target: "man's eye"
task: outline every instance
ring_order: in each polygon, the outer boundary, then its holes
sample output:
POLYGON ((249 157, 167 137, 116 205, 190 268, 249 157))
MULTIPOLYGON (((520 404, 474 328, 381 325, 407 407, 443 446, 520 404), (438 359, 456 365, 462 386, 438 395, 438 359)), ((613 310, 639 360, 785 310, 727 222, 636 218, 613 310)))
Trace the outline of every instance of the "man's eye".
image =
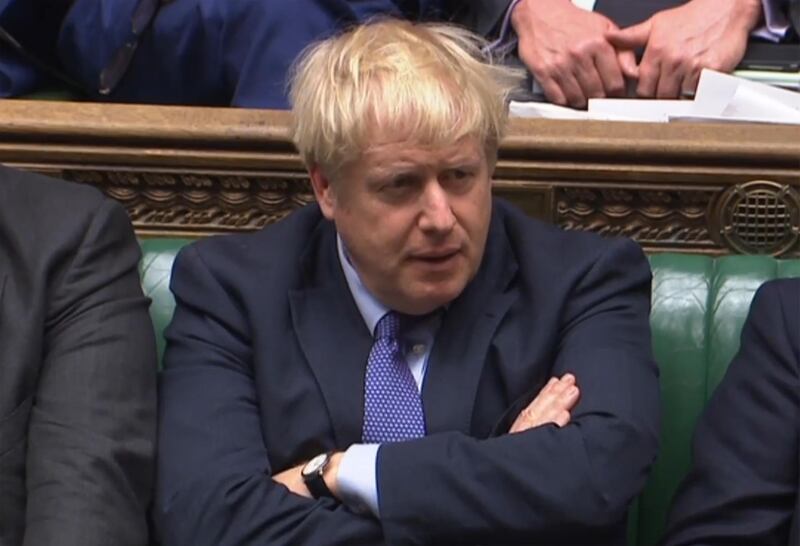
POLYGON ((414 185, 415 181, 413 177, 407 176, 402 176, 390 180, 382 186, 381 190, 388 191, 397 191, 410 188, 414 185))
POLYGON ((453 169, 446 172, 443 178, 445 182, 452 184, 463 184, 468 182, 472 180, 475 174, 472 171, 464 169, 453 169))

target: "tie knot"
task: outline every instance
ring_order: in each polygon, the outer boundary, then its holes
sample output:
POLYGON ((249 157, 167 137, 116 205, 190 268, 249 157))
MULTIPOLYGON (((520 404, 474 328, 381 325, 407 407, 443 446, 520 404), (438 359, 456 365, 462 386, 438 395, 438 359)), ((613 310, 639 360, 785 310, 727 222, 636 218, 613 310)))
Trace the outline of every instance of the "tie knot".
POLYGON ((399 314, 393 311, 389 311, 377 323, 375 331, 375 338, 380 339, 384 338, 395 339, 399 337, 401 319, 399 314))

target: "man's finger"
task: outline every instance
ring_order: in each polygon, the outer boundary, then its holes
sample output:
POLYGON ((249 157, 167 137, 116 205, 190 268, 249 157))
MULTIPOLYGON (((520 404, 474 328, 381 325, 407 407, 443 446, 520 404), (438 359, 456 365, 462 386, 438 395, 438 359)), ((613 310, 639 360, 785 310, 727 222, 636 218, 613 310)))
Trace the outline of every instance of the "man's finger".
POLYGON ((548 394, 547 401, 550 403, 557 401, 567 390, 574 386, 575 382, 574 376, 570 374, 566 374, 555 383, 551 388, 548 394))
POLYGON ((509 433, 515 433, 520 432, 549 423, 555 422, 560 412, 570 409, 578 399, 573 393, 568 395, 575 388, 575 377, 571 374, 566 374, 560 378, 552 377, 537 395, 521 412, 512 424, 509 433))
POLYGON ((582 92, 586 99, 595 98, 601 98, 606 96, 604 82, 593 57, 591 56, 585 58, 581 58, 578 63, 577 69, 575 73, 576 78, 581 87, 582 92))
POLYGON ((533 401, 529 406, 533 404, 537 400, 541 398, 548 393, 551 392, 553 388, 557 385, 560 380, 556 377, 552 377, 546 384, 539 392, 533 401))
POLYGON ((687 72, 684 76, 681 85, 681 96, 686 97, 693 97, 695 93, 699 80, 700 74, 700 70, 698 69, 687 72))
POLYGON ((561 411, 555 418, 552 422, 558 426, 558 427, 562 428, 570 423, 571 418, 571 414, 567 411, 561 411))
POLYGON ((642 98, 654 98, 657 90, 660 74, 660 61, 652 55, 651 56, 646 49, 643 59, 639 66, 639 78, 637 88, 637 95, 642 98))
POLYGON ((568 101, 566 96, 560 85, 553 79, 549 77, 537 77, 536 80, 542 88, 547 99, 551 103, 563 106, 567 105, 568 101))
POLYGON ((563 92, 566 98, 566 104, 574 108, 585 108, 587 102, 587 98, 584 93, 574 74, 568 70, 554 74, 554 79, 563 92))
POLYGON ((572 401, 578 397, 580 391, 578 387, 573 385, 566 388, 561 394, 561 401, 572 401))
POLYGON ((293 493, 301 496, 310 497, 311 495, 302 479, 301 472, 303 464, 290 468, 272 476, 272 480, 283 485, 293 493))
POLYGON ((525 408, 524 412, 529 415, 534 416, 542 415, 563 393, 567 386, 565 384, 563 380, 556 378, 552 378, 545 387, 541 390, 530 404, 525 408))
POLYGON ((625 77, 632 80, 639 80, 639 69, 636 61, 634 52, 630 50, 621 50, 617 52, 617 61, 625 77))
POLYGON ((652 24, 650 18, 648 20, 636 25, 622 29, 614 29, 608 30, 605 34, 606 39, 617 49, 632 50, 646 46, 649 39, 652 28, 652 24))
POLYGON ((594 62, 597 68, 606 96, 615 97, 623 96, 625 92, 625 82, 622 69, 618 61, 618 56, 615 50, 611 46, 607 44, 594 54, 594 62))
POLYGON ((684 76, 684 72, 681 67, 677 67, 673 70, 665 70, 665 65, 661 64, 662 69, 658 81, 656 96, 659 99, 674 99, 678 97, 684 76))
POLYGON ((565 390, 562 394, 560 399, 560 403, 565 410, 571 411, 579 400, 580 391, 577 386, 572 386, 565 390))

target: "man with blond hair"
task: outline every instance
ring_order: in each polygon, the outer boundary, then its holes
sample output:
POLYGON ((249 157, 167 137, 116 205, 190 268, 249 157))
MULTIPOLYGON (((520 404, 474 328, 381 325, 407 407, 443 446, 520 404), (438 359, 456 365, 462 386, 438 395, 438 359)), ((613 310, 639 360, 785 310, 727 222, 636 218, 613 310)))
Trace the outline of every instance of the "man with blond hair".
POLYGON ((624 544, 627 506, 643 486, 658 445, 658 386, 648 327, 650 274, 646 260, 635 243, 561 231, 528 218, 491 194, 491 175, 507 119, 505 99, 516 74, 481 60, 482 42, 467 32, 452 27, 383 20, 316 44, 297 65, 292 88, 295 142, 308 168, 317 203, 258 233, 205 240, 187 247, 177 259, 171 284, 178 305, 170 328, 161 388, 159 475, 155 519, 163 542, 171 546, 278 544, 624 544))

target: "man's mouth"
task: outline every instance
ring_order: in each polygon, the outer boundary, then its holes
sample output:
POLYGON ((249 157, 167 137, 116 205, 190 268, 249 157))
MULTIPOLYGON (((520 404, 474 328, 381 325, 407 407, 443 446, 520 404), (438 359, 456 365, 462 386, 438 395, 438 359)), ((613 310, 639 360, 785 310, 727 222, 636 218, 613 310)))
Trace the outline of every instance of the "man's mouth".
POLYGON ((450 260, 458 254, 460 249, 457 247, 450 247, 450 248, 421 252, 412 255, 414 259, 433 264, 444 263, 450 260))

